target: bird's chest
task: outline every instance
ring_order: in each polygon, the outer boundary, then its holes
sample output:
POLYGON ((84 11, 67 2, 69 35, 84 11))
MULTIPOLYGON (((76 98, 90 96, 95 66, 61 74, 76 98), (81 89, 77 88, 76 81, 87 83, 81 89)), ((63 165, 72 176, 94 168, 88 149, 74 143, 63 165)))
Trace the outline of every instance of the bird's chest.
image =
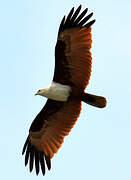
POLYGON ((67 101, 68 98, 70 94, 70 90, 71 90, 70 86, 66 85, 64 85, 57 83, 53 83, 50 87, 48 93, 48 98, 53 100, 62 101, 67 101))

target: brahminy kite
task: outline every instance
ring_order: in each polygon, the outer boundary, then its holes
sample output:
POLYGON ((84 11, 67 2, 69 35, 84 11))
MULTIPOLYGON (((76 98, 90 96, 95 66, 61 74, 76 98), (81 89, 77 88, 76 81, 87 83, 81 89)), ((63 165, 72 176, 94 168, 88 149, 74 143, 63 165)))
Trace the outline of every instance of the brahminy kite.
POLYGON ((91 33, 91 25, 96 21, 94 20, 89 21, 93 14, 93 13, 88 14, 90 15, 85 16, 88 10, 87 7, 80 15, 81 5, 75 11, 73 6, 66 19, 64 15, 59 28, 57 41, 55 49, 55 69, 52 84, 48 87, 39 90, 36 94, 47 97, 48 99, 44 107, 43 108, 33 121, 29 130, 29 134, 25 143, 22 154, 26 153, 25 154, 25 166, 29 163, 30 173, 33 169, 34 163, 37 176, 41 168, 43 175, 45 175, 45 163, 49 171, 51 168, 51 159, 61 146, 64 140, 64 137, 67 136, 73 127, 80 114, 82 101, 93 106, 97 107, 102 108, 106 106, 106 99, 103 97, 90 94, 84 92, 85 89, 89 82, 90 77, 91 73, 92 59, 91 53, 90 51, 92 42, 91 33))

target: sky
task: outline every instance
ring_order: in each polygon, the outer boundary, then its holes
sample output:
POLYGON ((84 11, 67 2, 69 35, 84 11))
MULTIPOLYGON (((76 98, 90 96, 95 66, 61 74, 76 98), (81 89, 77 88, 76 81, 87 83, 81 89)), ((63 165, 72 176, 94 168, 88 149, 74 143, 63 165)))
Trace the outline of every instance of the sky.
POLYGON ((29 180, 41 179, 52 180, 82 179, 97 180, 131 180, 131 85, 130 81, 131 75, 131 12, 130 10, 131 4, 130 0, 121 1, 123 0, 99 0, 68 0, 64 1, 56 0, 50 0, 46 1, 42 0, 6 0, 0 2, 0 80, 1 84, 0 93, 0 118, 1 126, 0 135, 1 139, 0 144, 0 179, 29 180), (24 158, 21 153, 31 122, 46 102, 46 98, 33 96, 37 90, 51 84, 54 68, 54 49, 57 38, 57 34, 60 22, 63 16, 67 14, 73 6, 77 8, 81 3, 83 7, 83 11, 87 6, 90 12, 94 12, 93 18, 97 20, 92 29, 92 36, 93 42, 91 51, 93 59, 93 65, 90 83, 86 89, 87 92, 105 96, 108 102, 107 107, 103 109, 98 109, 83 103, 81 115, 71 132, 65 139, 64 143, 61 148, 52 160, 52 167, 51 171, 47 171, 44 178, 41 173, 37 178, 35 172, 29 173, 28 167, 24 168, 24 158))

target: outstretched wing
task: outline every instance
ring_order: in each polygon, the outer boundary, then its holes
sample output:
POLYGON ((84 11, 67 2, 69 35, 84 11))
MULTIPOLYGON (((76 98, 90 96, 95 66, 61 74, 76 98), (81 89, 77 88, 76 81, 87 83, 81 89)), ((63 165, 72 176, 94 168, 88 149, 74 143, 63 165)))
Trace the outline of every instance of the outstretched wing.
POLYGON ((79 16, 79 13, 81 9, 81 4, 75 12, 73 7, 66 19, 65 21, 65 17, 64 17, 60 25, 57 43, 55 49, 55 71, 53 81, 63 84, 72 85, 74 85, 82 90, 84 90, 86 86, 89 82, 91 71, 92 59, 90 50, 92 41, 91 36, 91 25, 96 21, 94 20, 93 20, 89 22, 87 21, 92 17, 93 13, 91 13, 85 17, 84 17, 86 14, 88 10, 89 9, 85 9, 79 16))
MULTIPOLYGON (((70 98, 67 102, 63 102, 48 100, 44 107, 34 120, 31 126, 29 131, 29 135, 25 143, 22 154, 26 153, 25 154, 25 166, 29 163, 30 173, 33 169, 34 162, 35 164, 36 174, 38 174, 41 166, 42 173, 45 174, 45 162, 49 170, 51 168, 51 164, 50 160, 53 156, 58 150, 63 142, 64 138, 70 131, 74 125, 80 113, 81 107, 81 100, 72 99, 70 98)), ((55 71, 53 81, 64 84, 69 84, 74 85, 82 89, 84 89, 88 83, 90 77, 91 69, 91 55, 90 51, 91 45, 91 30, 90 26, 96 21, 94 20, 87 23, 87 22, 92 15, 92 13, 87 16, 83 18, 87 12, 87 8, 79 15, 81 9, 81 5, 74 13, 74 7, 70 12, 65 21, 65 16, 61 23, 58 34, 58 39, 55 50, 55 59, 56 57, 55 66, 55 71)))
POLYGON ((29 162, 30 173, 33 169, 33 165, 35 160, 35 164, 36 174, 40 173, 39 172, 39 166, 40 164, 43 175, 45 174, 45 161, 49 171, 51 167, 51 163, 50 160, 53 156, 58 150, 62 144, 65 136, 70 132, 76 121, 80 113, 81 107, 81 102, 78 100, 72 99, 70 99, 66 102, 62 102, 51 100, 47 100, 47 102, 44 107, 38 115, 37 115, 32 124, 29 131, 29 135, 25 143, 22 154, 26 152, 25 157, 25 164, 26 166, 29 162))

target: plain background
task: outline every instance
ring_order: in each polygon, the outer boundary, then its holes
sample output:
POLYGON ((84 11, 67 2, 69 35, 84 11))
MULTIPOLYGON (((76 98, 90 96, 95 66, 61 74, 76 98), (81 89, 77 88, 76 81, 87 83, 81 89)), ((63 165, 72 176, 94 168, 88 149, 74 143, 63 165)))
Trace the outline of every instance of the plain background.
POLYGON ((0 175, 0 179, 29 180, 39 179, 54 180, 80 179, 99 180, 131 180, 131 9, 131 0, 120 1, 106 0, 87 0, 68 0, 64 1, 58 0, 50 0, 46 1, 42 0, 6 0, 0 2, 0 96, 0 175), (32 121, 46 102, 46 98, 39 97, 35 97, 34 94, 37 90, 50 84, 52 79, 54 68, 54 50, 57 37, 57 33, 60 22, 63 16, 68 14, 73 5, 76 9, 81 3, 83 6, 83 10, 88 6, 89 12, 93 11, 96 22, 93 26, 92 34, 93 42, 92 46, 93 66, 91 79, 86 91, 92 93, 106 96, 108 101, 107 107, 103 109, 99 109, 83 104, 81 115, 69 136, 65 138, 65 141, 62 147, 52 160, 52 170, 46 172, 46 176, 43 178, 41 172, 37 178, 34 171, 30 174, 28 168, 24 168, 24 158, 21 154, 23 145, 28 134, 28 130, 32 121))

